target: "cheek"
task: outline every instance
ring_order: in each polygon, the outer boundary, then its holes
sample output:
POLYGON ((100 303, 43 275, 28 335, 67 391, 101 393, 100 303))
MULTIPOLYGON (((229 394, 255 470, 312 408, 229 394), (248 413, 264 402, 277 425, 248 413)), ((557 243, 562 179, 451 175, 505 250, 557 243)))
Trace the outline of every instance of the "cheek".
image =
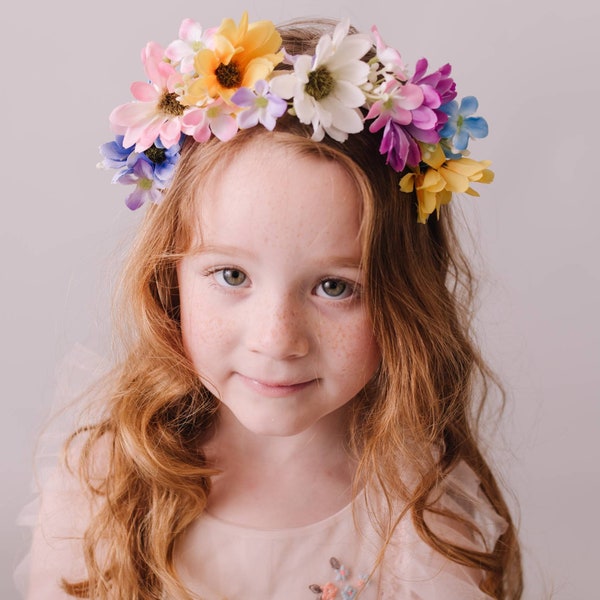
POLYGON ((340 374, 357 377, 366 383, 371 377, 379 364, 380 354, 369 322, 365 318, 353 323, 347 323, 337 328, 335 332, 330 332, 327 338, 330 342, 325 344, 327 351, 337 364, 340 374))
POLYGON ((229 337, 228 329, 231 325, 215 310, 206 303, 197 299, 183 298, 181 302, 181 322, 182 336, 185 349, 188 355, 193 362, 197 370, 204 366, 219 347, 225 345, 229 337))

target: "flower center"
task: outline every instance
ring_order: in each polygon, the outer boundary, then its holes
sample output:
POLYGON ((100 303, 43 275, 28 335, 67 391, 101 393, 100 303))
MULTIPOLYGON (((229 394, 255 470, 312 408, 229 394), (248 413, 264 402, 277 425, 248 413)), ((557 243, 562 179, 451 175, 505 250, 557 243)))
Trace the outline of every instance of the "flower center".
POLYGON ((151 190, 153 186, 153 180, 148 178, 138 179, 137 185, 143 190, 148 191, 146 190, 151 190))
POLYGON ((255 101, 255 105, 257 108, 264 109, 268 107, 269 102, 267 98, 263 96, 258 96, 255 101))
POLYGON ((158 104, 158 109, 165 113, 169 115, 177 116, 181 116, 184 112, 184 108, 177 99, 177 94, 173 92, 167 92, 165 91, 162 96, 158 104))
POLYGON ((228 64, 220 63, 215 72, 217 80, 222 87, 227 89, 239 87, 241 83, 242 76, 238 67, 233 61, 228 64))
POLYGON ((151 147, 144 151, 144 154, 155 164, 159 164, 163 163, 166 159, 166 151, 162 148, 158 148, 153 144, 151 147))
POLYGON ((333 77, 326 67, 320 67, 308 74, 308 81, 305 86, 305 92, 314 98, 318 101, 329 95, 333 90, 335 82, 333 77))

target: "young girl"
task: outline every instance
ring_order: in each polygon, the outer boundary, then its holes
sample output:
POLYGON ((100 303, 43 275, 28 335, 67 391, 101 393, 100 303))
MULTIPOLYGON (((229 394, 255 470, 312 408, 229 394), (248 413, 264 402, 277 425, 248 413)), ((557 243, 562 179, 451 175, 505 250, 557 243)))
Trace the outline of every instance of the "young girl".
POLYGON ((189 19, 182 23, 179 39, 165 48, 150 42, 141 54, 149 82, 132 84, 134 102, 117 107, 110 116, 116 140, 103 146, 104 166, 118 168, 115 181, 136 185, 126 201, 132 210, 148 202, 147 212, 121 281, 119 323, 124 352, 118 367, 102 383, 103 417, 71 436, 64 464, 46 487, 33 543, 29 598, 268 600, 520 598, 521 590, 519 551, 511 518, 496 481, 478 447, 475 418, 485 398, 489 374, 469 335, 471 276, 454 234, 449 203, 453 192, 475 193, 470 183, 492 181, 487 162, 466 158, 468 141, 488 133, 473 96, 458 102, 449 64, 432 72, 423 58, 410 73, 396 50, 385 45, 374 27, 370 36, 349 31, 348 23, 300 22, 276 29, 270 22, 251 23, 244 14, 239 24, 227 18, 218 28, 205 30, 189 19))

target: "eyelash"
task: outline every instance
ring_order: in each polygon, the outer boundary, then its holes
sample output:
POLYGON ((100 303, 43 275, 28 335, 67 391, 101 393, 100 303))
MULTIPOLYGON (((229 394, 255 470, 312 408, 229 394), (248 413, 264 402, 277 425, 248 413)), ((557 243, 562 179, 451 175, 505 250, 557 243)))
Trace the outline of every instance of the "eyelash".
MULTIPOLYGON (((314 292, 317 297, 340 301, 348 301, 358 298, 360 294, 360 285, 341 278, 329 277, 325 277, 319 281, 318 285, 314 288, 314 292), (328 282, 332 282, 337 285, 340 284, 345 287, 339 296, 331 295, 324 293, 319 295, 318 291, 328 282)), ((227 290, 235 290, 235 288, 243 288, 248 278, 247 274, 240 268, 231 266, 210 269, 206 273, 207 276, 211 276, 218 286, 227 290), (230 284, 224 278, 225 273, 229 271, 243 276, 243 280, 237 285, 230 284)))

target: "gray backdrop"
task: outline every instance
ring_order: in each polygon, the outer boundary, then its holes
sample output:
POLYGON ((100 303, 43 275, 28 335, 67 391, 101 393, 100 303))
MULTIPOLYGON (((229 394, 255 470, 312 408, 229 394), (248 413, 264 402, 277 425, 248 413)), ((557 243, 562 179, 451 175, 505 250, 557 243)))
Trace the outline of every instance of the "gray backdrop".
POLYGON ((478 242, 476 261, 482 276, 478 329, 483 350, 506 384, 509 394, 506 414, 489 450, 516 499, 525 559, 528 598, 588 599, 597 589, 600 531, 598 514, 599 332, 598 220, 598 49, 596 40, 600 9, 585 0, 510 0, 346 1, 273 0, 202 2, 140 0, 91 2, 56 0, 52 2, 17 2, 2 17, 2 229, 2 378, 4 389, 1 448, 3 482, 1 517, 0 598, 15 598, 11 572, 24 548, 23 533, 15 524, 17 512, 29 500, 33 443, 51 404, 55 368, 74 343, 97 340, 106 321, 108 284, 131 228, 139 218, 123 207, 124 188, 109 185, 110 174, 96 171, 97 145, 110 139, 107 117, 113 106, 130 100, 129 83, 143 77, 138 51, 152 38, 164 45, 176 37, 181 18, 189 16, 213 27, 226 15, 237 19, 246 7, 252 20, 268 18, 276 22, 296 16, 348 16, 363 31, 376 23, 387 42, 399 48, 408 64, 425 55, 435 67, 450 60, 462 95, 475 94, 492 130, 489 138, 476 144, 477 158, 491 158, 497 177, 495 184, 482 189, 483 198, 460 201, 478 242))

